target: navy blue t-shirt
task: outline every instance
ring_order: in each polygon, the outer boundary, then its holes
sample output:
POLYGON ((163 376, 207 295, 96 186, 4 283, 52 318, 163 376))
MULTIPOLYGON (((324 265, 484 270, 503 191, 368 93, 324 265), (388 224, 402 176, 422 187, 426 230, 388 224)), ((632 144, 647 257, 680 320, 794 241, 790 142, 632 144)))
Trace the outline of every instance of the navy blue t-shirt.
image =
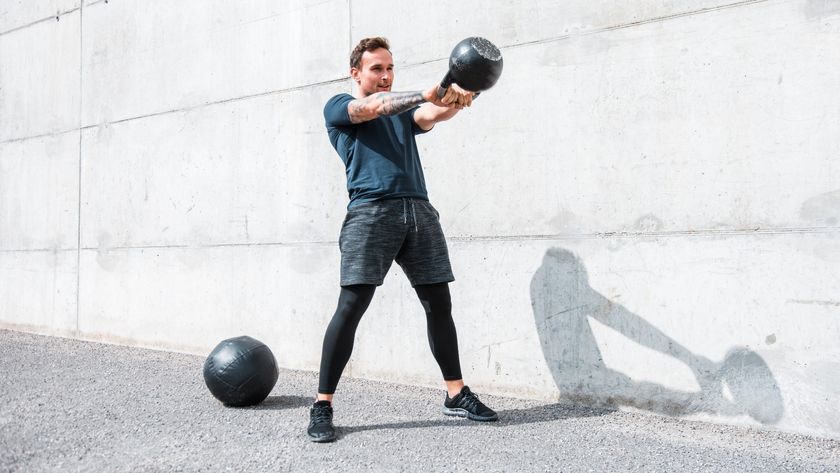
POLYGON ((348 94, 340 94, 331 98, 324 107, 324 116, 330 141, 345 164, 349 197, 348 209, 360 203, 383 199, 409 197, 428 200, 424 177, 414 136, 425 132, 413 121, 413 114, 418 106, 394 116, 384 116, 354 125, 349 118, 348 104, 355 98, 348 94))

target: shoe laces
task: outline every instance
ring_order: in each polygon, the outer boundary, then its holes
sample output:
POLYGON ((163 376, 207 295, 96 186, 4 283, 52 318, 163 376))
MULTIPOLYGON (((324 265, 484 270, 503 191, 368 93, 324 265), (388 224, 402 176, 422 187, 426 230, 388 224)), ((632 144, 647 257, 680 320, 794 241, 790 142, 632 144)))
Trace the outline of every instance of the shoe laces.
POLYGON ((468 392, 462 393, 462 399, 461 401, 467 409, 472 409, 474 406, 480 409, 484 409, 487 407, 479 400, 478 396, 471 391, 466 391, 468 392))
POLYGON ((332 419, 332 412, 331 407, 327 406, 313 406, 311 414, 311 422, 315 424, 329 423, 332 419))

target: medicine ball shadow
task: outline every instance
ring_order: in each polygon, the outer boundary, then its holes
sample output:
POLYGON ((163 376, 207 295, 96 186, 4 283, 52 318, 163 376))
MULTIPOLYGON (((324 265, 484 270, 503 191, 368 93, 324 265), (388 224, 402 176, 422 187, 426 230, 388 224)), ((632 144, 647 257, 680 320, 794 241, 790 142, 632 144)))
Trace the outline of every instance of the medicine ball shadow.
POLYGON ((212 395, 226 406, 239 407, 255 405, 265 400, 277 381, 279 374, 275 359, 270 349, 263 343, 248 336, 242 336, 221 341, 212 351, 204 363, 203 372, 205 382, 212 395))

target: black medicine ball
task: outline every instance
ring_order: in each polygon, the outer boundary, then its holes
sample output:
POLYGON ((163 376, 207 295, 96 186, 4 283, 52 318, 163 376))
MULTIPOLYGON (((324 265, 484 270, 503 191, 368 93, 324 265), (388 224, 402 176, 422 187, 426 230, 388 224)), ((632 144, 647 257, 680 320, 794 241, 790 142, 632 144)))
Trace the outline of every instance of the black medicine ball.
POLYGON ((242 336, 221 341, 206 359, 203 369, 204 380, 212 395, 225 405, 238 407, 254 405, 263 401, 273 388, 278 378, 278 370, 275 359, 270 349, 263 343, 248 336, 242 336))

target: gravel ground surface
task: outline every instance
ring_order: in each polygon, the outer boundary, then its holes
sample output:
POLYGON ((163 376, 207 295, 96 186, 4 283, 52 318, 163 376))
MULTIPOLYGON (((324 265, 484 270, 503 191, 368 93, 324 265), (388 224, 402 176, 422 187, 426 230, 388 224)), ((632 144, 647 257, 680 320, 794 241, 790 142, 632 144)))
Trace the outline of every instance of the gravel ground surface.
POLYGON ((344 378, 335 405, 339 439, 333 444, 311 444, 305 434, 311 396, 317 384, 316 372, 281 371, 277 386, 264 404, 251 408, 225 408, 208 393, 201 374, 203 357, 86 342, 0 330, 2 382, 0 386, 0 472, 54 472, 303 471, 663 471, 765 472, 772 471, 840 471, 840 441, 673 419, 657 416, 482 395, 482 400, 499 412, 500 422, 486 424, 445 417, 440 412, 444 391, 344 378))

